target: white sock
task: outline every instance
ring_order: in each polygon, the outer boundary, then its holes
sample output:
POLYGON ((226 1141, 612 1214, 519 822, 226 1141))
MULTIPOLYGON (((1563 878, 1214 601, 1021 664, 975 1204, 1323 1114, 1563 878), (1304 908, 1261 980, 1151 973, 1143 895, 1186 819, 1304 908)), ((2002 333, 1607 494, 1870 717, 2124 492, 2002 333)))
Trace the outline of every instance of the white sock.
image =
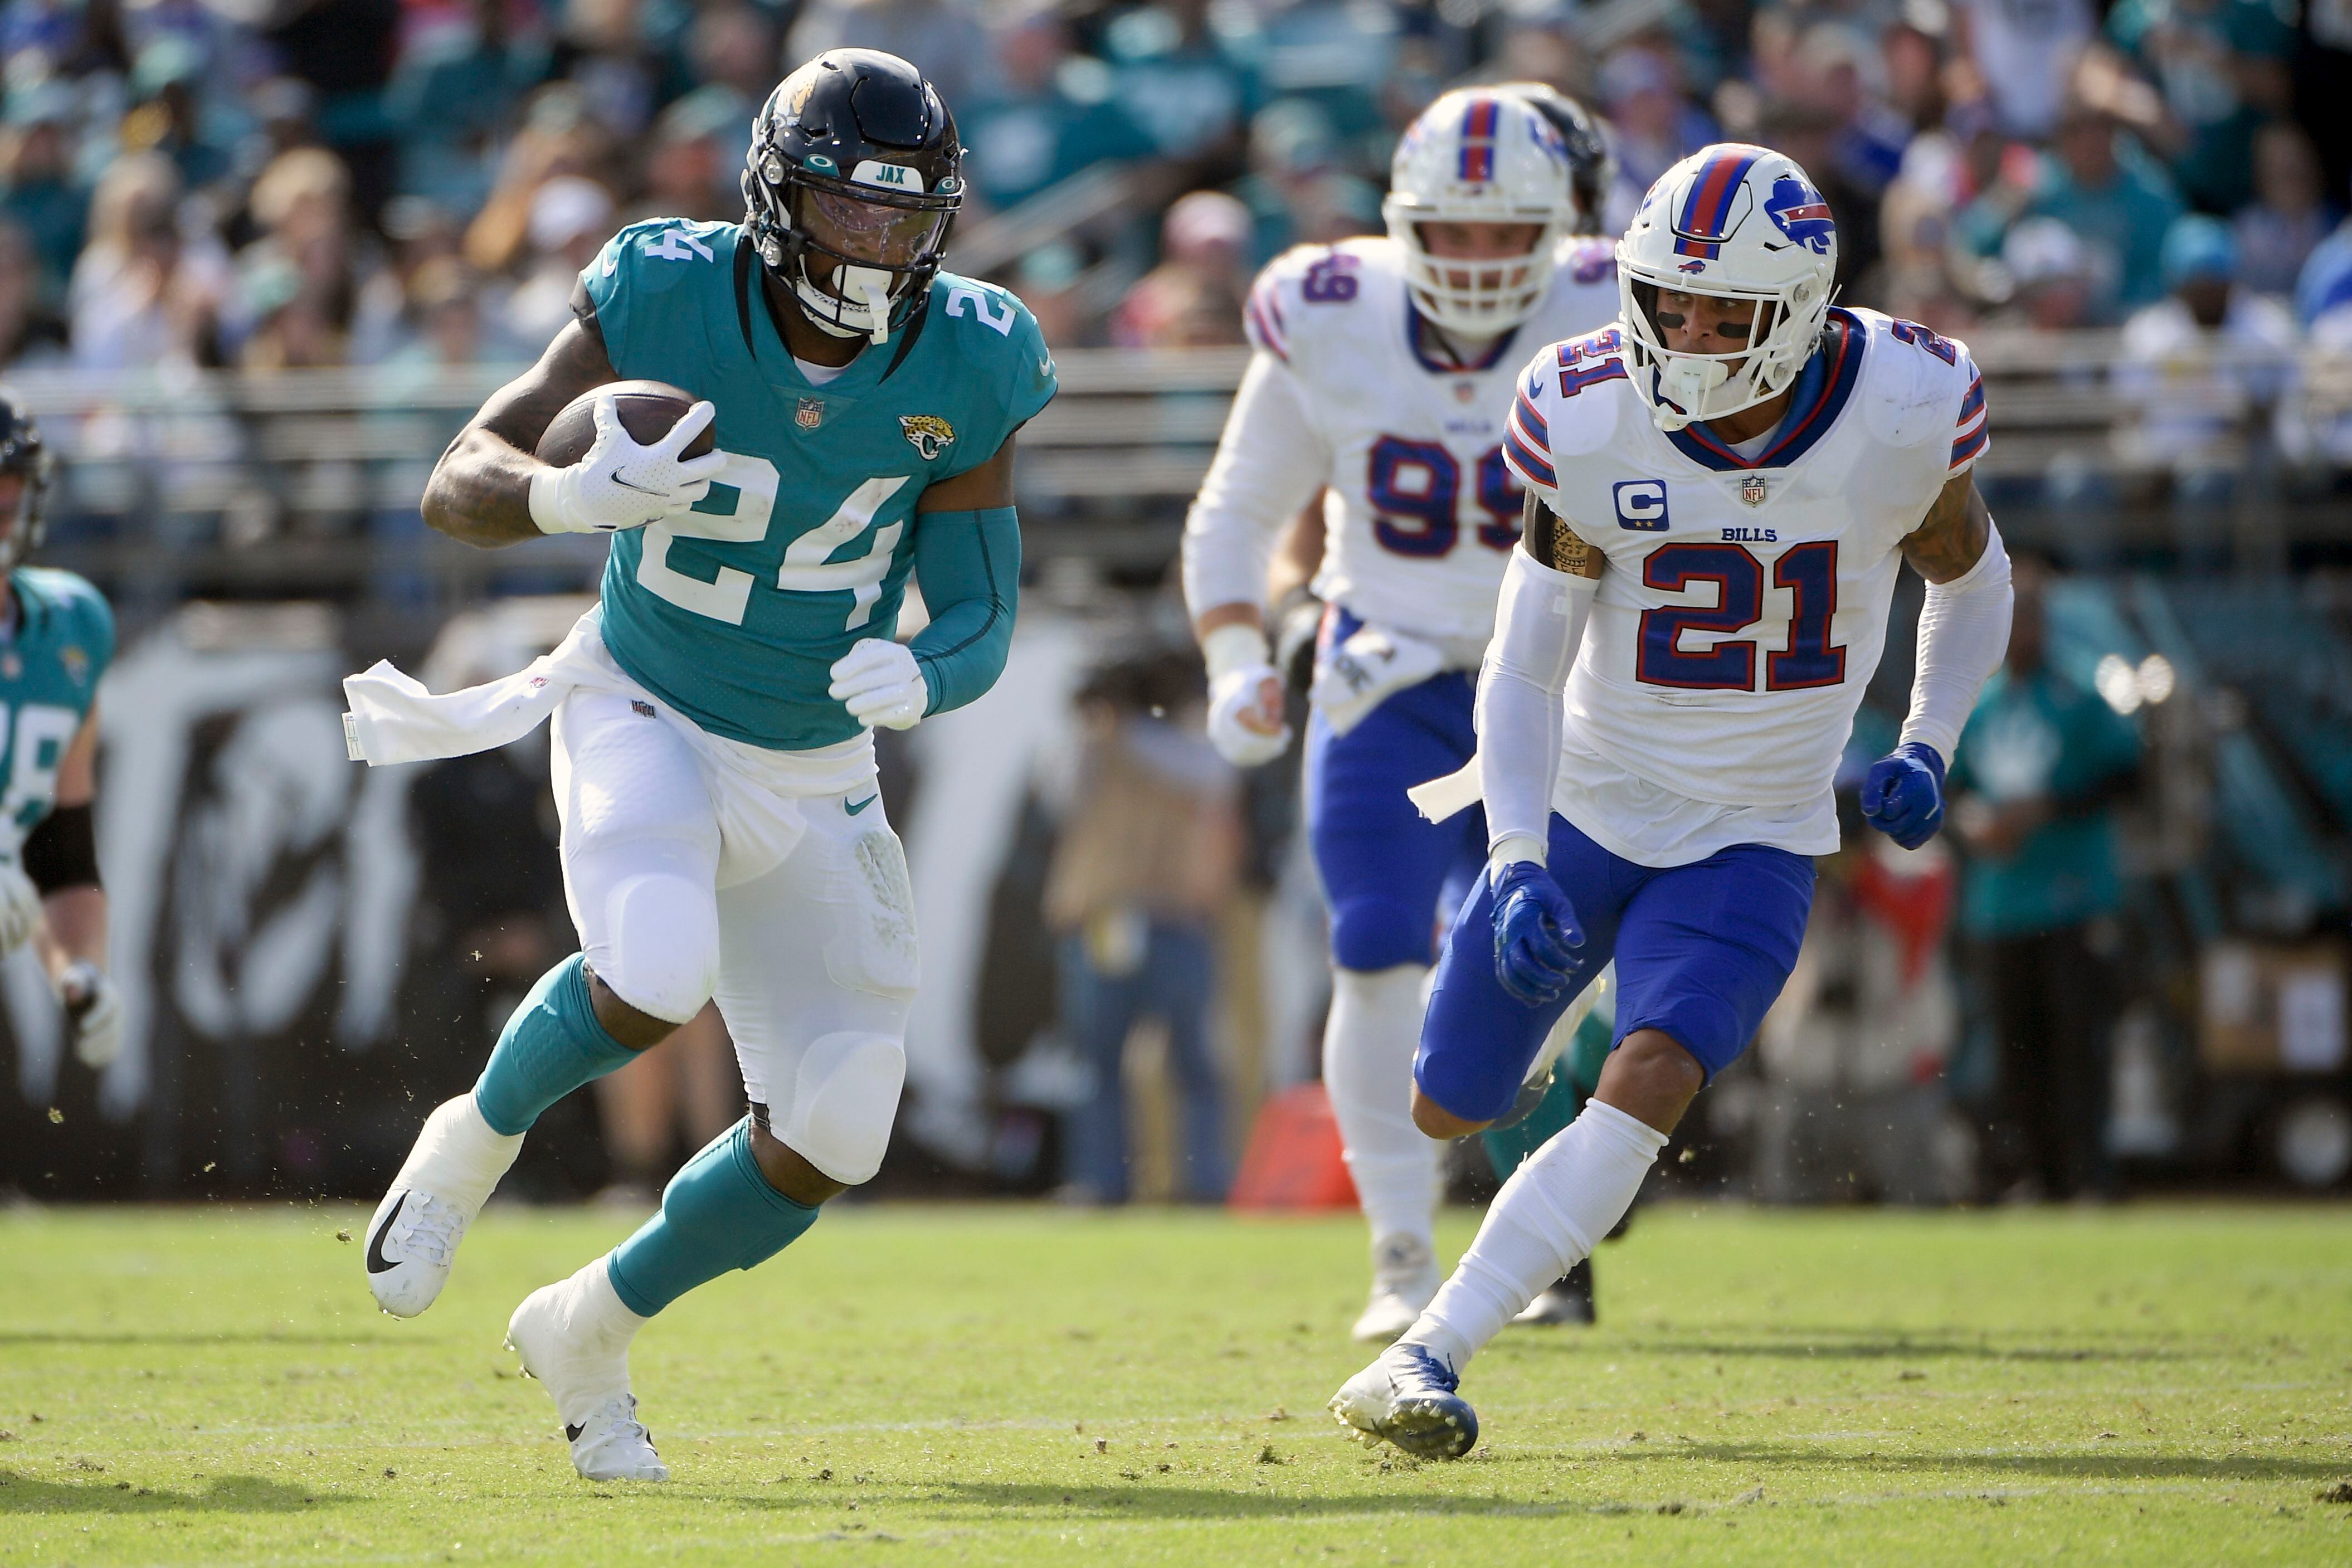
POLYGON ((427 1120, 393 1185, 395 1189, 426 1183, 442 1196, 478 1210, 515 1160, 525 1139, 522 1134, 507 1135, 497 1132, 481 1115, 470 1089, 436 1108, 427 1120))
POLYGON ((1443 1146, 1415 1127, 1411 1115, 1412 1071, 1420 1037, 1428 969, 1407 963, 1370 973, 1334 969, 1334 992, 1324 1039, 1323 1077, 1343 1142, 1347 1163, 1375 1243, 1405 1235, 1432 1248, 1443 1146))
POLYGON ((1473 1245, 1422 1316, 1398 1342, 1423 1345, 1459 1372, 1475 1352, 1544 1289, 1584 1258, 1626 1214, 1667 1137, 1611 1105, 1589 1100, 1579 1117, 1521 1164, 1494 1199, 1473 1245))
POLYGON ((572 1277, 573 1292, 569 1303, 568 1325, 595 1348, 625 1354, 635 1335, 651 1319, 638 1315, 623 1302, 609 1279, 609 1253, 584 1267, 572 1277))

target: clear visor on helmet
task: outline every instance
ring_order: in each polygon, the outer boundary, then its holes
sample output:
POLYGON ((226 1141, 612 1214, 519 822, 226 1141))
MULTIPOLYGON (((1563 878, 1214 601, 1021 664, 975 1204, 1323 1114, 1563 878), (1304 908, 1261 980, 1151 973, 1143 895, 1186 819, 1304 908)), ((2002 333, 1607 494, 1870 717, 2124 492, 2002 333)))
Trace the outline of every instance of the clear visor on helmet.
POLYGON ((938 247, 951 213, 946 210, 903 207, 829 191, 809 190, 804 195, 800 217, 803 229, 814 247, 848 261, 896 269, 915 266, 929 258, 938 247))

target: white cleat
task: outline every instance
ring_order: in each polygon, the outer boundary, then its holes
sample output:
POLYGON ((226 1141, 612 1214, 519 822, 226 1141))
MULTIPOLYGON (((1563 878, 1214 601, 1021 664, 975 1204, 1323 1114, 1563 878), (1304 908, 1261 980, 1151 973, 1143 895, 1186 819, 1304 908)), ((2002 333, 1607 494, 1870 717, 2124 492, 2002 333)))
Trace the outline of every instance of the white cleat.
POLYGON ((1452 1459, 1467 1453, 1476 1441, 1479 1425, 1474 1409, 1458 1394, 1458 1375, 1445 1363, 1418 1343, 1395 1344, 1342 1385, 1327 1405, 1336 1418, 1369 1447, 1384 1440, 1418 1458, 1452 1459))
POLYGON ((496 1133, 482 1117, 469 1091, 437 1107, 428 1118, 407 1159, 369 1224, 364 1258, 370 1289, 383 1311, 399 1318, 415 1317, 431 1306, 447 1280, 463 1235, 520 1151, 523 1137, 496 1133))
POLYGON ((613 1290, 603 1257, 566 1279, 533 1292, 512 1314, 505 1343, 520 1354, 525 1373, 541 1381, 553 1396, 578 1474, 591 1480, 667 1480, 671 1473, 656 1450, 648 1430, 635 1418, 636 1402, 628 1385, 627 1351, 630 1339, 646 1320, 630 1311, 613 1290))
POLYGON ((1407 1331, 1433 1297, 1441 1282, 1429 1241, 1417 1236, 1397 1234, 1377 1239, 1373 1246, 1374 1279, 1368 1303, 1350 1331, 1352 1339, 1366 1343, 1390 1343, 1407 1331))

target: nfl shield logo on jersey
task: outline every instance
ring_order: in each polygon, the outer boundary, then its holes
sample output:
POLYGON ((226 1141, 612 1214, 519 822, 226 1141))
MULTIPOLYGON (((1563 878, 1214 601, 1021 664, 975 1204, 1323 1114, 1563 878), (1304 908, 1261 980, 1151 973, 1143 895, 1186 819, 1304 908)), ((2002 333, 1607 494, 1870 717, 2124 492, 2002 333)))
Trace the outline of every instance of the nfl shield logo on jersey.
POLYGON ((1760 506, 1767 500, 1767 482, 1761 475, 1752 473, 1744 477, 1740 484, 1739 498, 1744 503, 1751 507, 1760 506))
POLYGON ((823 423, 824 404, 822 398, 808 396, 798 399, 794 420, 801 428, 814 430, 823 423))

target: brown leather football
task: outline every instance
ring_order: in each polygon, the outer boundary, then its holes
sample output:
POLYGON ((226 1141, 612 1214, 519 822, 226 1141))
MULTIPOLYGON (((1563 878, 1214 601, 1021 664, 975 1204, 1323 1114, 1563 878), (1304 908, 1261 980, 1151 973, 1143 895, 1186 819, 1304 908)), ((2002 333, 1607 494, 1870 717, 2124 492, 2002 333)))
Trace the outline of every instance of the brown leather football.
MULTIPOLYGON (((676 385, 651 380, 625 380, 598 386, 570 402, 551 422, 537 444, 536 457, 551 465, 567 468, 585 456, 593 443, 595 433, 593 408, 598 397, 614 396, 621 426, 639 444, 653 444, 672 428, 698 399, 676 385)), ((715 422, 688 445, 681 456, 693 458, 715 449, 715 422)))

